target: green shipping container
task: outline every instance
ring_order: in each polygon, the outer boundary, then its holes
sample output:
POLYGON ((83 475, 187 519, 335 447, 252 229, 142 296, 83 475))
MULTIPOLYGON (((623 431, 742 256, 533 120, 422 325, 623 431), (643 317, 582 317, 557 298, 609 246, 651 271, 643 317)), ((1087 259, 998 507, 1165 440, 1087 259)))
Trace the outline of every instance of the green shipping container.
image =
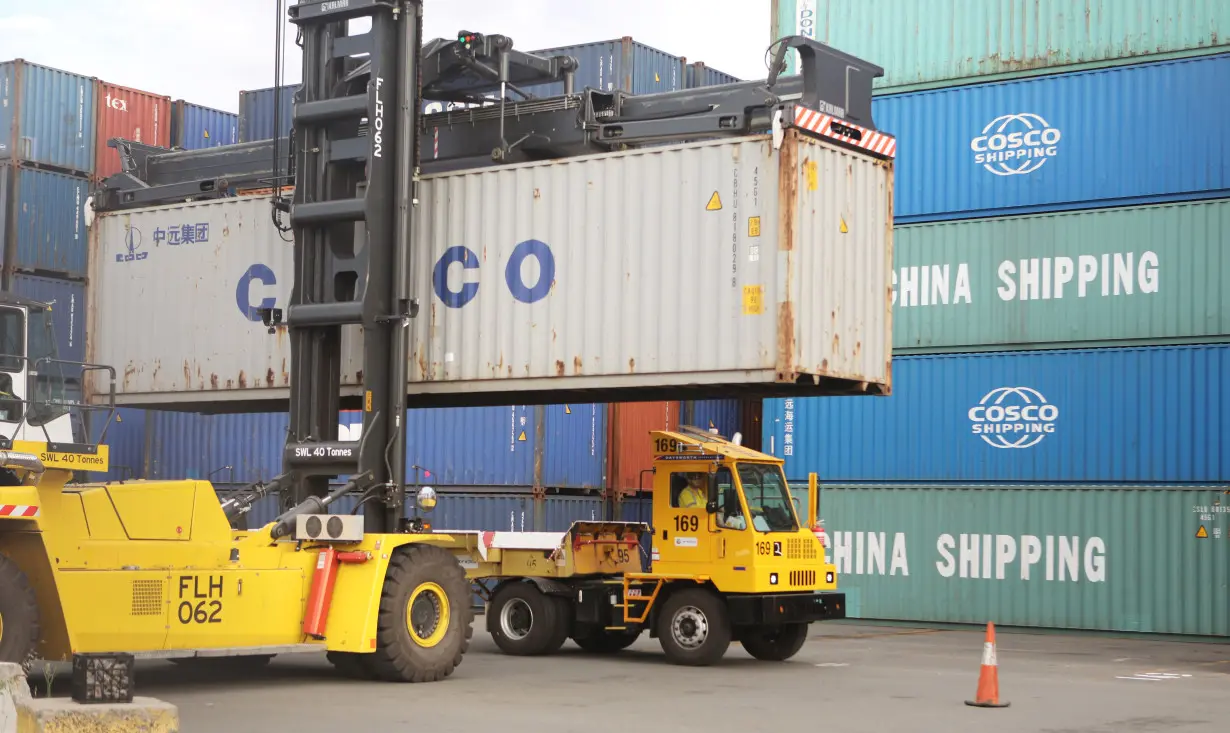
POLYGON ((1225 341, 1230 333, 1230 237, 1230 199, 900 226, 894 231, 894 354, 1225 341))
POLYGON ((907 91, 967 82, 1135 62, 1230 50, 1230 3, 1223 0, 875 0, 859 3, 842 0, 772 0, 771 40, 791 34, 807 35, 883 67, 886 73, 875 85, 882 91, 907 91))
POLYGON ((1063 487, 823 486, 819 509, 829 535, 829 559, 838 566, 838 587, 847 594, 848 614, 854 618, 943 623, 958 623, 1207 636, 1230 636, 1230 493, 1223 488, 1063 487))

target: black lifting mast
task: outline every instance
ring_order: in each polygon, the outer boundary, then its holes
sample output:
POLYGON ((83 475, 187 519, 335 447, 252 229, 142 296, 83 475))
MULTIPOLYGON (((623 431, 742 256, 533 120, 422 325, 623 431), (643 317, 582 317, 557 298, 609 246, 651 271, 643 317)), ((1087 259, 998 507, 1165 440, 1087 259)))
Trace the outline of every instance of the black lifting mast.
POLYGON ((278 486, 296 508, 282 516, 320 509, 349 490, 361 493, 367 532, 396 532, 404 528, 405 420, 409 320, 418 308, 410 294, 409 257, 416 166, 422 0, 317 0, 289 6, 290 20, 300 28, 303 57, 302 94, 294 106, 294 192, 291 204, 284 206, 294 238, 294 284, 286 314, 271 308, 263 314, 267 326, 287 325, 291 343, 289 430, 278 486), (362 326, 363 430, 359 442, 340 442, 338 437, 343 326, 362 326), (371 30, 350 35, 348 25, 360 18, 370 18, 371 30), (351 476, 344 489, 329 493, 330 478, 351 476))

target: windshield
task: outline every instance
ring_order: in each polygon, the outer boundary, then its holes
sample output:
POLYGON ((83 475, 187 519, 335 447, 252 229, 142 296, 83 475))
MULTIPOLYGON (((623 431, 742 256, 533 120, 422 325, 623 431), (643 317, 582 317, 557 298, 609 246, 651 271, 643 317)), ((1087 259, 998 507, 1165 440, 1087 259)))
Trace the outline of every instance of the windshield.
POLYGON ((24 369, 23 358, 25 354, 25 325, 22 311, 16 308, 0 307, 0 371, 12 373, 21 373, 24 369))
POLYGON ((768 465, 740 463, 737 470, 754 529, 763 532, 788 532, 797 531, 799 527, 784 477, 778 465, 768 465))

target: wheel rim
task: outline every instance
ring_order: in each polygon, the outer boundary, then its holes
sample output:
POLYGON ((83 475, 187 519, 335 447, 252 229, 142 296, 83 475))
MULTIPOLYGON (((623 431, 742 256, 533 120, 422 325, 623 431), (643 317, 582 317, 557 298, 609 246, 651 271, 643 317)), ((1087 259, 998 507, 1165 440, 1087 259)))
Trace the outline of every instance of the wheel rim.
POLYGON ((514 640, 522 640, 528 636, 533 626, 533 611, 524 600, 517 598, 504 605, 500 612, 500 625, 502 633, 507 637, 514 640))
POLYGON ((407 629, 415 643, 423 647, 434 647, 442 641, 449 627, 450 610, 447 595, 437 583, 427 582, 419 585, 412 593, 407 603, 406 614, 407 629))
POLYGON ((679 609, 672 618, 672 636, 674 641, 682 647, 689 649, 694 649, 703 645, 707 638, 709 629, 706 616, 701 610, 694 606, 686 606, 679 609))

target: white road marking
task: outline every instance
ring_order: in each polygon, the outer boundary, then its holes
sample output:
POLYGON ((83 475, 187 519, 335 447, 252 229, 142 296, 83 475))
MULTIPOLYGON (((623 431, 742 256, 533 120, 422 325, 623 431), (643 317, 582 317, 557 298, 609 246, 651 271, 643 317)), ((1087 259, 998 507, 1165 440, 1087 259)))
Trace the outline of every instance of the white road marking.
POLYGON ((1116 676, 1116 679, 1151 681, 1160 681, 1175 680, 1185 678, 1190 678, 1191 674, 1183 674, 1168 672, 1143 672, 1128 676, 1116 676))
POLYGON ((850 666, 846 663, 820 663, 815 665, 817 667, 843 667, 850 666))

